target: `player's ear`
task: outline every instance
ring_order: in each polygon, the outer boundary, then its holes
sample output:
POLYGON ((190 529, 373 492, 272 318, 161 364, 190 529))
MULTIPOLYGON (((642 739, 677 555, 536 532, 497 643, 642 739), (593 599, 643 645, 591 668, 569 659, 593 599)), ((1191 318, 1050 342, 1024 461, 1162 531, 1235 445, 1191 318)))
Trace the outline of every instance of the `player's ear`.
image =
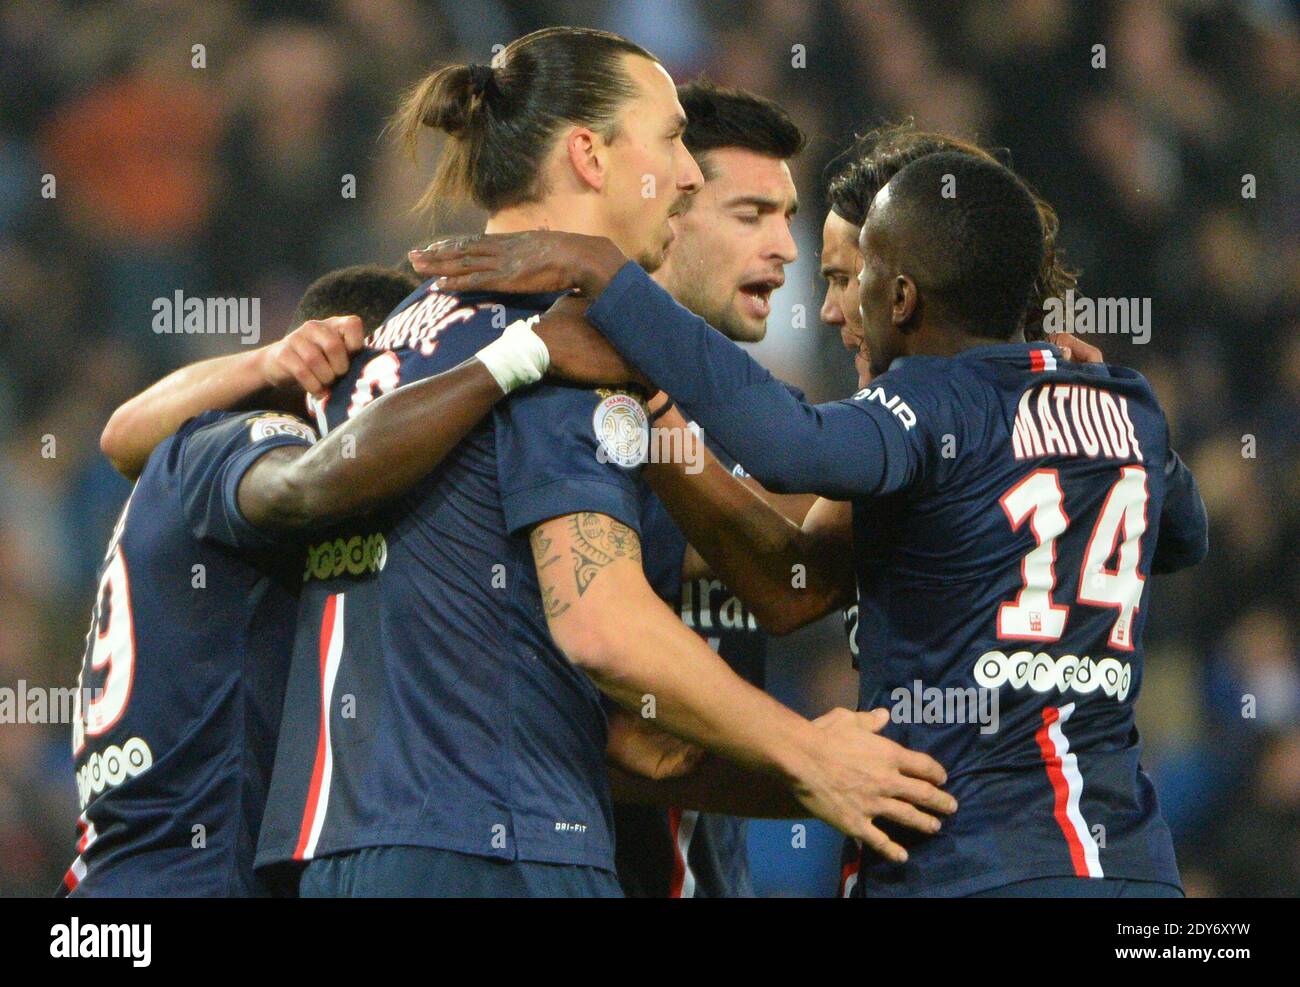
POLYGON ((595 132, 585 127, 578 126, 571 129, 565 138, 565 148, 568 162, 577 180, 580 184, 597 191, 603 188, 607 163, 604 142, 595 132))
POLYGON ((892 296, 891 300, 893 324, 904 334, 915 328, 915 322, 919 301, 917 286, 914 280, 901 272, 893 280, 891 287, 892 296))

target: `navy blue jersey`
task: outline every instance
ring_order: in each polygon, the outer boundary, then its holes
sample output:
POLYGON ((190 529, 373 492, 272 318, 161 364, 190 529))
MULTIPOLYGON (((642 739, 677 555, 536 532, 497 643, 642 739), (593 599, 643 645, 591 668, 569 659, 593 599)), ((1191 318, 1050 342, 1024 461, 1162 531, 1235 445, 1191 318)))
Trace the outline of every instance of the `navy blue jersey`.
MULTIPOLYGON (((258 858, 259 866, 306 860, 370 846, 424 846, 502 859, 587 865, 613 870, 613 836, 605 765, 606 723, 599 692, 553 643, 544 614, 528 534, 539 521, 584 512, 604 513, 640 531, 644 495, 635 448, 649 427, 642 404, 626 394, 542 385, 504 399, 431 475, 386 509, 327 534, 309 548, 285 716, 258 858)), ((333 428, 385 391, 451 369, 498 336, 508 323, 547 309, 553 297, 439 293, 427 284, 413 294, 371 335, 321 412, 333 428)))
POLYGON ((1171 469, 1166 422, 1150 387, 1140 375, 1117 367, 1102 372, 1058 362, 1059 352, 1045 344, 1009 343, 976 347, 952 358, 914 357, 901 361, 853 398, 814 407, 795 400, 742 351, 675 303, 630 263, 588 312, 624 355, 665 389, 769 489, 809 491, 853 502, 861 708, 890 708, 889 736, 940 761, 961 807, 934 838, 898 832, 911 857, 901 866, 872 857, 861 862, 855 891, 871 895, 964 894, 1038 876, 1113 877, 1178 884, 1173 847, 1150 781, 1142 771, 1134 713, 1143 671, 1143 636, 1158 532, 1176 544, 1166 568, 1197 562, 1205 551, 1205 518, 1189 472, 1171 469))
POLYGON ((155 449, 121 513, 99 572, 99 586, 79 682, 73 744, 79 802, 78 854, 65 879, 65 889, 76 895, 205 896, 259 894, 267 890, 253 878, 252 863, 271 766, 292 639, 300 565, 298 549, 252 527, 239 512, 235 496, 242 477, 258 458, 279 445, 310 445, 316 433, 302 420, 277 413, 207 413, 190 420, 155 449))

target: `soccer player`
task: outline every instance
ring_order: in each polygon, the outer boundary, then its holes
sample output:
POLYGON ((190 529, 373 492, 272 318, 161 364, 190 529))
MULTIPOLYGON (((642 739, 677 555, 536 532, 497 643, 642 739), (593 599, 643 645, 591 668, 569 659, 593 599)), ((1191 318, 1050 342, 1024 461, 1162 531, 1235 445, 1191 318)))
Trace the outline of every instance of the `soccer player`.
MULTIPOLYGON (((828 285, 821 313, 823 321, 840 329, 843 344, 853 355, 860 390, 872 382, 858 296, 858 277, 863 261, 857 238, 873 197, 902 167, 927 154, 956 151, 995 161, 994 154, 973 143, 954 136, 918 130, 911 122, 882 125, 862 136, 830 166, 827 194, 829 208, 823 229, 821 273, 828 285)), ((1061 297, 1077 284, 1077 273, 1066 266, 1057 244, 1059 220, 1053 207, 1031 188, 1043 227, 1043 262, 1025 317, 1025 339, 1042 338, 1041 322, 1046 298, 1061 297)), ((852 548, 852 503, 820 499, 805 520, 801 535, 813 543, 831 542, 852 548)), ((1103 363, 1102 351, 1068 334, 1059 333, 1048 336, 1066 358, 1086 363, 1103 363)), ((856 634, 859 607, 852 579, 845 579, 845 591, 853 601, 843 608, 844 625, 855 670, 858 656, 856 634)), ((841 875, 841 894, 847 896, 856 883, 861 853, 854 840, 846 840, 841 875)), ((780 613, 791 619, 796 614, 784 607, 780 613)))
MULTIPOLYGON (((863 262, 857 239, 867 211, 876 193, 905 165, 925 155, 942 152, 968 153, 989 160, 998 160, 990 151, 958 137, 919 130, 911 122, 883 125, 864 134, 830 166, 827 195, 830 206, 823 228, 821 273, 828 287, 821 313, 823 321, 840 329, 844 347, 853 353, 861 389, 871 381, 859 306, 857 276, 863 262)), ((1044 239, 1044 258, 1026 317, 1026 339, 1042 339, 1043 305, 1048 298, 1061 298, 1077 284, 1078 273, 1067 267, 1057 244, 1060 222, 1051 204, 1031 189, 1042 222, 1044 239)), ((1101 351, 1069 334, 1051 334, 1052 342, 1079 362, 1101 362, 1101 351)))
MULTIPOLYGON (((873 197, 901 168, 923 156, 946 151, 968 153, 992 161, 995 156, 974 143, 949 135, 918 130, 909 123, 883 125, 863 135, 831 165, 827 193, 829 208, 823 225, 821 271, 827 285, 821 312, 822 321, 839 329, 843 345, 853 356, 860 390, 872 381, 858 295, 858 277, 863 261, 857 238, 873 197)), ((1059 220, 1053 206, 1032 190, 1043 228, 1043 260, 1025 318, 1026 339, 1044 338, 1041 326, 1044 306, 1048 298, 1061 298, 1077 284, 1077 273, 1067 266, 1057 244, 1059 220)), ((851 503, 822 500, 816 503, 804 523, 806 537, 815 542, 849 545, 852 539, 851 503)), ((1103 363, 1102 351, 1068 333, 1055 333, 1049 337, 1066 358, 1085 363, 1103 363)), ((857 659, 856 631, 858 606, 855 598, 844 610, 845 626, 855 667, 857 659)), ((787 629, 803 625, 792 610, 784 608, 779 612, 787 629)))
MULTIPOLYGON (((804 720, 740 679, 654 595, 643 570, 640 532, 645 496, 636 472, 648 428, 644 407, 630 394, 542 386, 508 399, 441 467, 394 507, 311 548, 301 620, 275 771, 258 857, 261 866, 308 860, 300 889, 310 895, 616 895, 601 689, 632 710, 658 706, 657 725, 784 783, 787 798, 866 840, 877 840, 876 814, 931 829, 952 804, 941 790, 942 769, 878 737, 879 716, 847 714, 816 725, 804 720), (355 541, 385 548, 340 567, 338 547, 355 541)), ((467 192, 489 212, 489 231, 560 228, 608 235, 649 270, 660 266, 672 236, 669 218, 701 184, 700 171, 680 139, 686 122, 671 80, 653 56, 622 38, 589 30, 555 27, 512 42, 491 66, 451 66, 434 73, 410 96, 399 127, 412 139, 427 125, 451 135, 428 200, 467 192)), ((326 425, 337 427, 382 394, 446 367, 550 306, 557 296, 452 295, 430 287, 388 319, 320 409, 326 425)), ((521 342, 511 374, 533 369, 537 351, 521 342)))
POLYGON ((377 325, 416 285, 411 276, 372 267, 333 272, 312 285, 298 307, 305 326, 256 356, 238 355, 178 371, 120 410, 102 442, 120 467, 140 476, 117 522, 105 556, 79 684, 73 744, 80 805, 78 855, 65 877, 64 890, 79 896, 200 896, 261 894, 288 889, 254 876, 252 867, 280 716, 305 555, 293 532, 369 509, 427 474, 503 393, 491 369, 497 349, 386 399, 318 443, 311 425, 278 409, 193 413, 210 404, 248 402, 296 378, 316 389, 333 379, 335 359, 346 369, 347 339, 377 325), (166 438, 159 434, 179 419, 180 429, 166 438))
MULTIPOLYGON (((683 139, 706 180, 674 222, 675 237, 665 262, 652 276, 681 303, 737 342, 761 341, 766 332, 771 293, 784 283, 784 268, 798 257, 790 225, 799 204, 787 161, 801 151, 806 138, 780 106, 752 94, 695 81, 678 87, 678 97, 688 119, 683 139)), ((614 778, 617 873, 624 892, 631 897, 752 897, 745 819, 686 808, 639 805, 619 800, 621 777, 614 778)), ((763 688, 769 637, 743 603, 704 566, 656 497, 651 499, 642 520, 642 546, 653 546, 653 556, 669 563, 663 580, 650 580, 682 617, 743 679, 763 688)), ((801 523, 814 498, 768 496, 795 523, 801 523)), ((710 449, 727 468, 743 476, 743 471, 719 448, 710 449)))
MULTIPOLYGON (((706 174, 706 185, 675 226, 677 234, 666 263, 652 276, 680 302, 735 341, 760 338, 766 321, 755 331, 742 284, 771 284, 755 276, 763 244, 769 244, 767 256, 784 262, 794 258, 787 222, 779 222, 771 189, 785 173, 775 135, 788 134, 784 146, 797 150, 794 125, 775 104, 750 95, 693 83, 678 88, 688 119, 685 141, 706 174), (771 212, 746 208, 748 203, 764 203, 771 212)), ((629 895, 732 896, 750 893, 744 820, 675 806, 666 814, 655 807, 630 805, 619 796, 654 801, 674 787, 620 779, 615 772, 615 815, 620 881, 629 895)), ((823 227, 822 273, 828 285, 821 318, 840 329, 844 346, 853 353, 862 387, 869 381, 857 293, 857 275, 863 263, 856 239, 868 204, 878 188, 911 159, 947 149, 993 158, 974 144, 901 125, 881 128, 863 137, 843 157, 829 184, 830 209, 823 227)), ((769 629, 781 634, 797 626, 786 611, 763 613, 763 623, 709 573, 684 582, 683 619, 695 627, 719 628, 718 612, 732 614, 729 627, 709 642, 742 674, 761 685, 769 629), (724 602, 712 612, 697 613, 692 605, 709 600, 711 587, 724 602)), ((837 538, 840 552, 851 552, 851 503, 817 500, 815 515, 808 516, 814 497, 771 495, 750 479, 747 483, 821 544, 837 538)), ((1045 232, 1043 290, 1053 293, 1075 283, 1055 250, 1056 217, 1049 204, 1039 200, 1045 232)), ((672 480, 678 465, 653 463, 645 471, 652 488, 672 480)), ((843 609, 850 650, 856 660, 857 601, 843 609)), ((1100 362, 1100 352, 1063 333, 1055 341, 1100 362)), ((656 419, 662 428, 681 429, 685 423, 671 411, 656 419)), ((711 442, 709 452, 723 461, 720 467, 732 471, 735 463, 711 442)), ((789 212, 796 203, 792 183, 786 191, 789 212)), ((1036 294, 1030 309, 1040 311, 1042 299, 1036 294)), ((687 548, 687 567, 699 554, 687 548)), ((663 537, 683 538, 675 527, 663 537)), ((856 871, 858 855, 854 844, 851 863, 856 871)))
MULTIPOLYGON (((864 853, 856 894, 1179 895, 1173 848, 1150 781, 1142 771, 1133 709, 1140 689, 1149 574, 1197 563, 1206 551, 1206 518, 1192 476, 1169 451, 1166 421, 1146 380, 1130 370, 1063 363, 1054 345, 1023 341, 1024 312, 1041 265, 1043 228, 1032 195, 1008 169, 970 154, 939 153, 922 157, 899 171, 874 198, 861 233, 860 300, 873 383, 850 400, 811 407, 798 401, 735 346, 685 310, 602 241, 551 233, 448 246, 443 261, 460 269, 444 287, 465 290, 476 285, 576 288, 594 299, 587 318, 768 487, 852 499, 862 709, 893 699, 895 717, 888 732, 946 760, 962 808, 938 836, 898 835, 912 852, 906 862, 864 853), (941 706, 996 695, 1000 710, 987 732, 970 716, 931 716, 912 696, 937 688, 941 706)), ((809 571, 810 603, 789 589, 787 547, 722 509, 700 526, 699 498, 677 518, 702 555, 750 602, 765 599, 813 610, 842 594, 843 573, 809 571)))
MULTIPOLYGON (((698 81, 678 86, 677 95, 688 119, 683 139, 706 180, 673 223, 675 236, 665 261, 652 276, 686 306, 738 342, 759 341, 766 333, 771 294, 784 283, 784 266, 796 260, 797 248, 789 225, 799 205, 787 161, 801 151, 806 138, 781 107, 755 95, 698 81)), ((613 779, 617 869, 623 892, 632 897, 752 897, 744 819, 678 807, 634 804, 618 799, 624 779, 616 772, 613 779)), ((744 606, 702 563, 656 498, 650 498, 642 519, 642 542, 655 545, 654 557, 664 563, 648 576, 652 585, 738 674, 758 687, 764 684, 768 635, 744 606)), ((765 495, 795 523, 801 522, 815 497, 765 495)), ((720 448, 710 449, 731 471, 744 475, 720 448)), ((412 253, 419 271, 419 250, 412 253)))
MULTIPOLYGON (((804 136, 779 106, 751 94, 696 82, 678 87, 678 97, 689 118, 683 140, 705 173, 705 185, 674 224, 676 235, 666 261, 652 276, 680 302, 735 341, 755 341, 765 335, 769 292, 783 283, 783 266, 796 258, 796 246, 788 228, 798 200, 785 162, 802 148, 804 136)), ((624 892, 631 896, 742 896, 751 894, 744 819, 678 806, 660 807, 672 788, 625 778, 612 771, 618 873, 624 892)), ((845 155, 846 167, 829 183, 832 208, 824 227, 823 270, 828 286, 822 313, 826 323, 839 326, 861 369, 866 366, 856 291, 861 259, 856 236, 871 195, 908 160, 949 147, 990 157, 977 146, 900 126, 873 131, 845 155)), ((769 627, 782 633, 795 627, 782 613, 765 613, 762 626, 734 594, 713 577, 655 498, 643 521, 643 541, 665 549, 669 561, 682 554, 681 579, 675 565, 650 581, 672 605, 680 605, 683 621, 699 631, 739 674, 759 686, 763 685, 769 627)), ((815 538, 823 527, 841 538, 841 551, 851 551, 850 503, 821 500, 809 526, 815 538)), ((746 483, 798 525, 802 523, 816 497, 772 495, 749 478, 746 483)), ((1059 263, 1054 250, 1055 214, 1043 204, 1052 221, 1047 234, 1045 270, 1051 275, 1059 263)), ((743 475, 726 453, 710 443, 709 465, 743 475)), ((645 471, 652 487, 680 464, 651 464, 645 471)), ((844 611, 851 650, 858 606, 854 603, 844 611)), ((685 430, 680 416, 666 414, 657 419, 662 427, 685 430)), ((423 251, 412 252, 417 272, 421 270, 423 251)), ((1093 349, 1061 334, 1075 348, 1093 349)))
MULTIPOLYGON (((316 439, 309 425, 287 414, 266 411, 192 417, 149 458, 158 440, 127 438, 167 414, 161 406, 135 415, 153 396, 117 418, 102 440, 118 466, 138 481, 123 509, 100 569, 97 596, 78 688, 73 746, 79 801, 77 856, 64 879, 64 890, 77 895, 243 895, 271 891, 252 876, 252 860, 279 713, 302 559, 274 549, 284 544, 273 532, 257 530, 238 506, 241 483, 273 449, 300 456, 316 439)), ((290 346, 264 347, 251 371, 248 391, 269 390, 290 375, 280 359, 290 346)), ((377 318, 411 292, 412 280, 392 273, 366 286, 377 318)), ((315 310, 319 297, 309 292, 299 305, 304 319, 325 314, 315 310)))

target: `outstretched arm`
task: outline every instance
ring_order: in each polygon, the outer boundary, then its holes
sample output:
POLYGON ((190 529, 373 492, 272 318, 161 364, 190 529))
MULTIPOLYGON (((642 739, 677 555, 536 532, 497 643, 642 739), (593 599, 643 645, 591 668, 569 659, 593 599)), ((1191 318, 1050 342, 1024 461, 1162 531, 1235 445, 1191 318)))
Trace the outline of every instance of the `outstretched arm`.
POLYGON ((872 823, 878 814, 925 832, 935 832, 939 821, 919 807, 942 813, 955 808, 955 801, 935 786, 943 783, 943 771, 931 758, 905 749, 878 735, 878 715, 848 713, 814 725, 738 677, 696 634, 684 626, 647 584, 640 562, 640 540, 635 530, 605 514, 585 513, 554 518, 533 528, 531 541, 544 610, 555 643, 608 695, 625 708, 639 710, 652 696, 658 726, 788 787, 808 812, 863 840, 894 860, 906 860, 906 853, 872 823))
MULTIPOLYGON (((678 303, 630 261, 592 303, 586 314, 630 364, 639 367, 658 386, 670 392, 678 404, 768 489, 778 492, 813 492, 835 500, 875 495, 899 488, 909 480, 913 462, 898 428, 884 426, 861 403, 837 402, 814 406, 798 398, 738 346, 678 303)), ((546 337, 545 320, 539 332, 546 337)))
MULTIPOLYGON (((818 501, 799 525, 790 520, 705 450, 701 462, 665 461, 646 465, 644 475, 696 551, 716 574, 748 605, 763 628, 774 634, 786 634, 849 602, 854 596, 851 514, 847 504, 833 509, 830 501, 818 501)), ((659 428, 686 430, 686 420, 673 408, 657 419, 659 428)))
POLYGON ((256 527, 275 530, 308 527, 363 513, 408 490, 433 470, 506 393, 476 357, 446 372, 385 394, 312 447, 288 446, 271 451, 248 470, 239 486, 238 501, 241 512, 256 527))
MULTIPOLYGON (((814 406, 797 398, 739 347, 681 305, 606 238, 551 231, 455 238, 411 255, 418 271, 437 275, 446 290, 576 290, 593 301, 586 314, 621 355, 673 398, 766 488, 777 493, 808 492, 839 500, 882 495, 902 488, 913 478, 916 461, 897 425, 866 402, 836 402, 814 406)), ((577 333, 561 328, 574 314, 549 312, 538 328, 544 340, 552 327, 569 336, 577 333)))
MULTIPOLYGON (((267 453, 245 476, 239 488, 239 508, 254 526, 279 529, 306 527, 362 513, 410 489, 435 468, 504 395, 538 381, 550 368, 550 354, 529 326, 533 320, 520 320, 507 327, 500 337, 481 349, 475 356, 451 370, 385 394, 307 451, 297 446, 267 453)), ((616 378, 624 365, 611 348, 588 349, 586 375, 556 373, 575 385, 616 378)))
MULTIPOLYGON (((801 818, 807 816, 807 810, 790 791, 769 775, 753 771, 725 758, 706 755, 686 770, 672 774, 651 775, 645 772, 633 773, 612 765, 610 772, 611 789, 615 801, 641 805, 680 808, 754 818, 801 818)), ((824 729, 832 728, 854 715, 843 709, 835 709, 813 721, 814 726, 824 729)), ((877 709, 862 715, 869 729, 878 733, 889 723, 889 712, 884 709, 877 709)))
POLYGON ((303 393, 322 394, 335 379, 346 372, 351 354, 363 347, 364 333, 360 319, 352 315, 320 320, 310 320, 277 342, 257 349, 197 362, 171 373, 117 408, 101 434, 100 447, 115 468, 129 479, 137 478, 155 447, 188 419, 207 410, 235 410, 258 407, 300 412, 303 393))

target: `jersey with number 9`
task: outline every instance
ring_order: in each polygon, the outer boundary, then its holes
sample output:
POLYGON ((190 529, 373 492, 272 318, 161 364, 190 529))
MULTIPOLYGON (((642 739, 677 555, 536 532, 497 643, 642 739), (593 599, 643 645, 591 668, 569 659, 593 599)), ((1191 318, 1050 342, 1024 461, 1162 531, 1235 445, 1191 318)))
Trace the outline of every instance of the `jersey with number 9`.
POLYGON ((256 894, 269 890, 252 876, 252 858, 273 756, 302 569, 302 551, 252 527, 238 511, 235 494, 245 472, 263 454, 282 445, 309 445, 316 437, 305 421, 282 414, 205 414, 191 420, 154 451, 121 513, 100 569, 86 649, 73 702, 73 752, 80 809, 76 857, 64 880, 65 891, 80 896, 215 896, 256 894))

